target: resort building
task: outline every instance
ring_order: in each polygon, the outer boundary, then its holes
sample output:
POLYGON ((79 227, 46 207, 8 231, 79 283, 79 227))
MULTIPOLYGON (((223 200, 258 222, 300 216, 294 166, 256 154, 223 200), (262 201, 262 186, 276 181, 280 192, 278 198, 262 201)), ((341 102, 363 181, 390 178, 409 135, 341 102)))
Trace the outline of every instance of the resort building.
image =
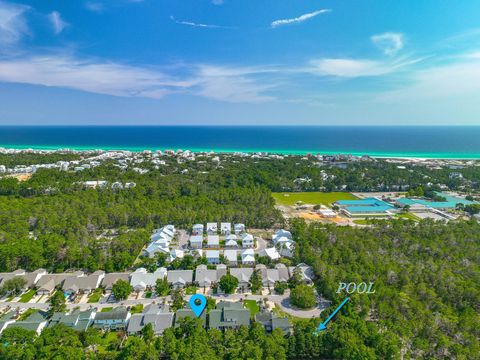
POLYGON ((334 203, 342 210, 340 211, 349 217, 368 216, 385 216, 392 215, 393 212, 395 212, 395 207, 387 202, 380 200, 376 198, 365 198, 367 199, 349 200, 340 200, 334 203))

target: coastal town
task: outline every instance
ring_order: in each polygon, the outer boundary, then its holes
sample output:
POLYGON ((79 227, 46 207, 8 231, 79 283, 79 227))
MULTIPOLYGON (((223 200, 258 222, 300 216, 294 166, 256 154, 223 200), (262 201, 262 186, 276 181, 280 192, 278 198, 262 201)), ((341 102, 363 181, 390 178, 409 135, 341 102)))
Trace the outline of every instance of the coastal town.
MULTIPOLYGON (((151 178, 180 183, 178 195, 169 195, 167 181, 159 186, 164 197, 174 196, 169 217, 165 207, 147 214, 154 220, 140 225, 128 219, 113 226, 86 224, 90 240, 95 247, 90 258, 104 259, 98 264, 85 259, 83 267, 63 260, 69 250, 64 244, 53 253, 67 265, 52 267, 47 259, 42 267, 33 268, 32 261, 22 262, 21 254, 4 262, 2 266, 11 270, 0 272, 0 335, 9 329, 16 328, 34 332, 38 337, 46 330, 60 325, 81 332, 93 329, 127 338, 144 334, 146 328, 159 337, 169 329, 181 328, 187 319, 197 319, 189 304, 190 298, 197 293, 206 297, 208 305, 197 320, 203 328, 224 331, 260 324, 268 334, 276 331, 291 337, 296 326, 305 321, 318 322, 324 311, 332 311, 332 297, 321 291, 318 265, 304 261, 292 222, 299 219, 307 224, 374 230, 383 221, 402 221, 415 224, 427 221, 442 223, 479 220, 480 200, 477 180, 469 174, 480 166, 479 162, 472 160, 424 159, 380 159, 367 156, 335 155, 284 155, 264 153, 223 153, 174 150, 136 152, 115 150, 59 151, 0 149, 5 164, 0 164, 0 180, 6 184, 0 191, 16 191, 22 197, 47 199, 70 194, 111 198, 106 214, 115 213, 116 202, 137 197, 144 199, 155 196, 150 184, 151 178), (253 217, 246 214, 255 208, 248 204, 246 213, 231 215, 244 205, 236 198, 228 211, 224 206, 225 197, 215 199, 220 205, 218 215, 199 217, 204 212, 201 202, 195 202, 196 208, 174 208, 196 192, 189 187, 193 180, 201 186, 212 176, 235 173, 239 163, 252 168, 254 174, 275 163, 280 182, 272 181, 268 220, 259 220, 267 214, 262 210, 253 217), (356 172, 365 180, 373 171, 392 172, 390 184, 372 174, 367 186, 352 182, 342 175, 356 172), (119 239, 124 239, 115 262, 104 260, 119 239), (45 185, 35 185, 35 179, 42 177, 45 185), (56 179, 63 176, 61 185, 56 179)), ((36 215, 27 210, 24 222, 28 222, 28 241, 33 243, 46 236, 36 215)), ((80 235, 73 235, 73 244, 80 235)), ((245 181, 241 174, 237 181, 245 181)))

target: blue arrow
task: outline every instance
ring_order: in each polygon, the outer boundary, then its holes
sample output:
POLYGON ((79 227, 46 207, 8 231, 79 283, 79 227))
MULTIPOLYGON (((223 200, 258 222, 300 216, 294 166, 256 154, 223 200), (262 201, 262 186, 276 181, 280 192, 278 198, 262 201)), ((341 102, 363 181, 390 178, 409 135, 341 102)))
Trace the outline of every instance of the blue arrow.
POLYGON ((333 312, 323 323, 321 323, 317 329, 317 332, 319 332, 323 330, 326 330, 326 326, 330 321, 336 314, 346 303, 349 299, 348 296, 333 312))

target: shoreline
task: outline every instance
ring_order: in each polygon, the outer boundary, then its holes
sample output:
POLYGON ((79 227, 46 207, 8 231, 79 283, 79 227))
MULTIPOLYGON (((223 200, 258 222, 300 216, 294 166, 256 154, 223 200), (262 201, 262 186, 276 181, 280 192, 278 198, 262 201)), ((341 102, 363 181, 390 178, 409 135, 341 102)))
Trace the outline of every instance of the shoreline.
POLYGON ((313 154, 336 155, 369 156, 373 158, 392 159, 425 160, 435 159, 438 160, 480 160, 480 153, 467 154, 461 153, 457 154, 453 153, 431 153, 413 152, 409 153, 391 152, 379 152, 339 150, 295 150, 273 149, 236 149, 210 148, 195 148, 181 147, 171 148, 163 147, 115 146, 93 146, 89 145, 83 146, 53 145, 22 145, 0 144, 0 148, 10 150, 27 151, 25 150, 54 151, 69 150, 78 152, 99 150, 100 151, 129 151, 133 152, 154 151, 177 150, 190 151, 196 153, 212 152, 221 154, 244 153, 264 153, 282 155, 302 155, 313 154))

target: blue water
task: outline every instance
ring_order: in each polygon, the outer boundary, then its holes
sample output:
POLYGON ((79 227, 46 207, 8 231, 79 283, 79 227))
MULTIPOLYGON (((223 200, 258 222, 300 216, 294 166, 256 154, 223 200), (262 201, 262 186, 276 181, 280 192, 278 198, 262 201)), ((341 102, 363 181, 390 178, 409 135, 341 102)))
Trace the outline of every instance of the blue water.
POLYGON ((52 149, 60 148, 83 149, 127 149, 131 150, 156 149, 177 149, 226 151, 265 151, 281 153, 348 153, 356 155, 367 154, 375 156, 424 157, 443 158, 480 158, 480 127, 299 127, 255 127, 217 126, 212 127, 188 126, 93 126, 72 126, 68 127, 28 126, 14 127, 0 127, 0 146, 12 148, 29 148, 52 149))

